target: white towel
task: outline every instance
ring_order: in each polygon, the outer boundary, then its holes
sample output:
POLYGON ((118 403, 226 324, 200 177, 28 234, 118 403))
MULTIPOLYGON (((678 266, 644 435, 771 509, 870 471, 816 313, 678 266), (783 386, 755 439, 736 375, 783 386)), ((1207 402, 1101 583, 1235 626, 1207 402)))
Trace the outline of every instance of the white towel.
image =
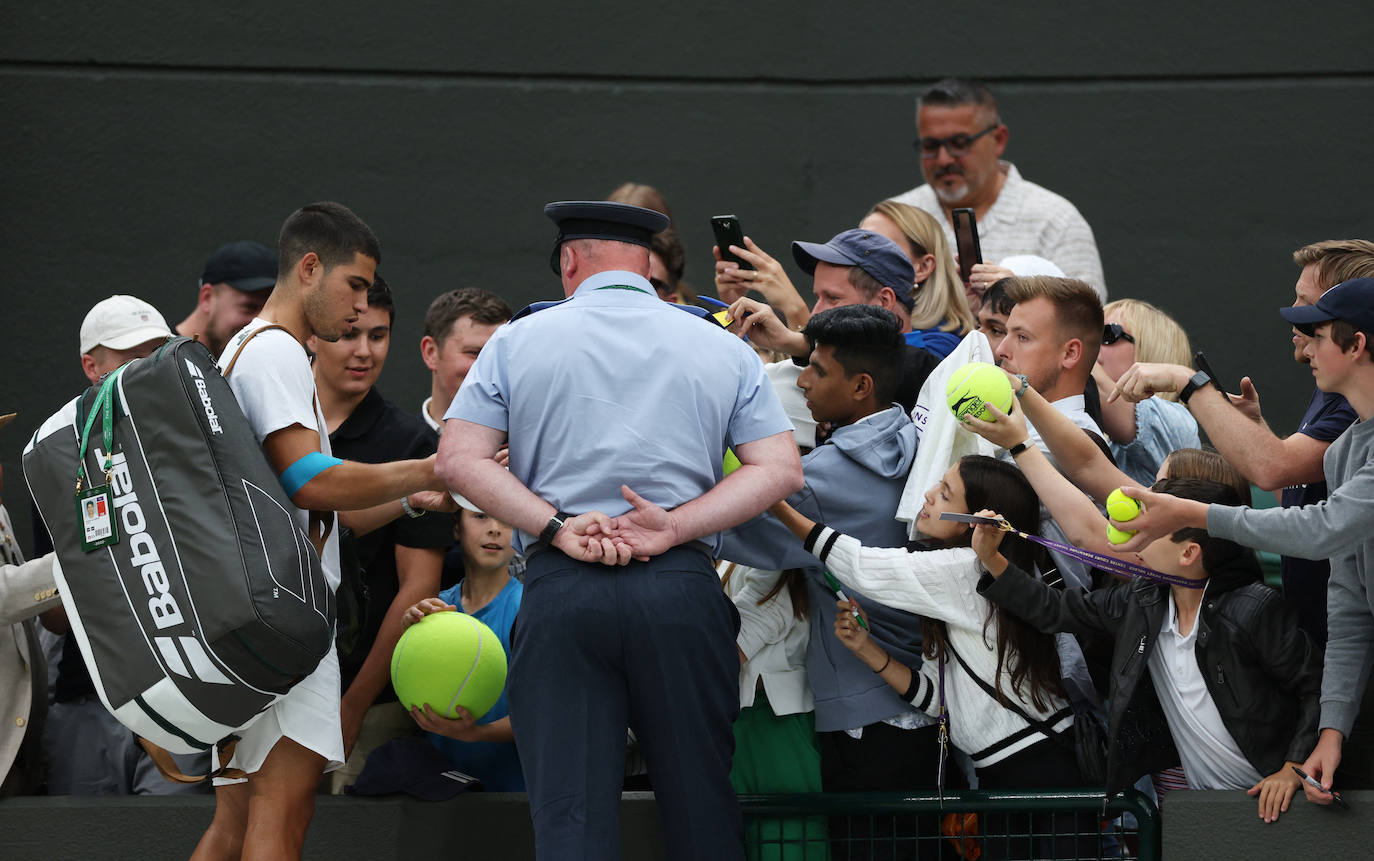
POLYGON ((948 408, 945 389, 953 371, 970 362, 996 363, 995 355, 987 337, 976 330, 968 334, 961 342, 931 373, 923 385, 912 415, 918 435, 918 450, 895 516, 897 520, 908 523, 909 537, 916 538, 916 521, 925 492, 939 481, 952 464, 965 455, 974 454, 995 455, 998 450, 996 446, 962 427, 948 408))

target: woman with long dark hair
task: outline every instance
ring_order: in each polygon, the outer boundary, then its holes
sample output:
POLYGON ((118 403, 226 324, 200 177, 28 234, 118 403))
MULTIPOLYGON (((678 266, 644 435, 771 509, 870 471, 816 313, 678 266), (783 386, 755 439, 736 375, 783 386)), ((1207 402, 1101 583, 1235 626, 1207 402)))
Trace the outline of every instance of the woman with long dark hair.
MULTIPOLYGON (((1012 464, 977 455, 961 458, 927 494, 917 524, 926 541, 915 549, 863 547, 857 540, 810 521, 781 502, 771 509, 839 581, 891 607, 922 616, 924 663, 914 669, 896 661, 870 639, 853 612, 865 617, 857 602, 844 602, 835 625, 837 638, 913 705, 938 717, 942 699, 948 712, 950 740, 972 758, 980 789, 1045 788, 1083 785, 1072 745, 1074 714, 1063 693, 1056 640, 985 600, 975 589, 984 570, 971 545, 972 527, 967 523, 939 519, 943 512, 963 514, 995 508, 1018 530, 1035 534, 1040 524, 1040 502, 1028 482, 1012 464)), ((984 857, 1001 857, 1004 848, 1017 858, 1023 853, 1073 852, 1073 839, 1058 847, 1032 847, 999 837, 988 842, 984 857)), ((1041 555, 1036 545, 1008 536, 1001 551, 1031 571, 1041 555)), ((1029 828, 1009 828, 1002 817, 984 817, 984 833, 1030 833, 1029 828)), ((1036 824, 1035 833, 1047 833, 1048 821, 1036 824)))

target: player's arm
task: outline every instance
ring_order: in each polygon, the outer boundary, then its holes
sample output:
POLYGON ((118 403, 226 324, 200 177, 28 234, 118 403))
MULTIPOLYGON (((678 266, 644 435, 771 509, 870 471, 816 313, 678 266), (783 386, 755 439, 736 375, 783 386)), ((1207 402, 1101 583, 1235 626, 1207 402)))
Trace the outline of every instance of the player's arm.
MULTIPOLYGON (((1249 480, 1266 491, 1323 480, 1323 456, 1330 443, 1298 433, 1281 440, 1265 423, 1253 420, 1234 405, 1229 397, 1210 384, 1194 391, 1186 405, 1219 453, 1249 480)), ((1137 363, 1129 369, 1118 382, 1113 398, 1122 397, 1137 401, 1159 392, 1180 392, 1195 373, 1192 369, 1179 365, 1137 363)))
POLYGON ((374 464, 332 460, 321 454, 318 431, 296 424, 270 433, 263 441, 262 448, 295 505, 305 510, 328 511, 353 511, 382 506, 395 511, 385 522, 402 514, 399 498, 420 491, 443 491, 443 485, 434 473, 434 457, 374 464))
POLYGON ((382 621, 375 640, 358 674, 342 697, 341 710, 346 755, 351 754, 364 714, 388 683, 392 654, 404 628, 403 617, 407 609, 425 599, 436 596, 439 591, 443 564, 444 550, 437 548, 417 548, 396 544, 395 551, 398 591, 382 621))

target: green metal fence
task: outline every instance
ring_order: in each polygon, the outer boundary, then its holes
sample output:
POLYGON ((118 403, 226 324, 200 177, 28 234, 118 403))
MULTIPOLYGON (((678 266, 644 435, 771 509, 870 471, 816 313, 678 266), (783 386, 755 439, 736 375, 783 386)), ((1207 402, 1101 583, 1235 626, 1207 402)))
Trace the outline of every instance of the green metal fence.
POLYGON ((1039 791, 966 791, 945 793, 943 800, 935 794, 857 793, 740 796, 750 861, 866 861, 884 859, 992 861, 999 859, 1138 859, 1156 861, 1161 857, 1161 825, 1156 805, 1134 789, 1107 801, 1101 792, 1087 789, 1039 791))

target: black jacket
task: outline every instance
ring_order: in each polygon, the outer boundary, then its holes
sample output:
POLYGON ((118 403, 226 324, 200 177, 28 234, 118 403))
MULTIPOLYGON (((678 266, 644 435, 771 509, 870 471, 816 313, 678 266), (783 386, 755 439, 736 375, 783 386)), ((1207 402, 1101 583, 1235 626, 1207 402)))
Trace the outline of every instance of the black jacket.
MULTIPOLYGON (((1322 655, 1298 626, 1295 614, 1275 591, 1258 582, 1259 570, 1252 554, 1247 553, 1213 572, 1198 615, 1195 655, 1218 713, 1244 755, 1263 777, 1275 773, 1287 761, 1303 762, 1315 745, 1318 734, 1322 655)), ((1105 632, 1115 637, 1110 677, 1107 786, 1109 796, 1129 786, 1141 775, 1180 763, 1161 707, 1147 675, 1149 655, 1155 646, 1169 608, 1168 587, 1140 578, 1091 592, 1053 590, 1011 565, 999 578, 984 575, 978 589, 989 600, 1008 608, 1042 631, 1105 632)))

